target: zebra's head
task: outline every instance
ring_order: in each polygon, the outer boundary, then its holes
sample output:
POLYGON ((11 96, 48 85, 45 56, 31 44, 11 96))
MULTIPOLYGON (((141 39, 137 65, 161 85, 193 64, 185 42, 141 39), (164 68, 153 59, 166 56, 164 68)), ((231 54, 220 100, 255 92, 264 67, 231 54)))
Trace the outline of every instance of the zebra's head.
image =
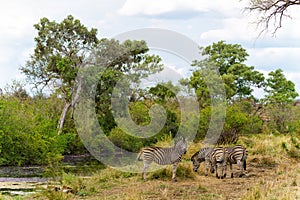
POLYGON ((180 138, 180 139, 175 145, 176 150, 182 155, 182 154, 186 154, 187 150, 187 142, 185 138, 183 137, 180 138))
POLYGON ((207 149, 209 148, 202 148, 191 157, 191 161, 193 162, 193 169, 196 173, 201 163, 205 161, 205 156, 207 152, 207 149))
POLYGON ((199 152, 196 152, 191 158, 192 163, 193 161, 193 169, 196 173, 199 167, 201 162, 200 161, 198 158, 199 152))

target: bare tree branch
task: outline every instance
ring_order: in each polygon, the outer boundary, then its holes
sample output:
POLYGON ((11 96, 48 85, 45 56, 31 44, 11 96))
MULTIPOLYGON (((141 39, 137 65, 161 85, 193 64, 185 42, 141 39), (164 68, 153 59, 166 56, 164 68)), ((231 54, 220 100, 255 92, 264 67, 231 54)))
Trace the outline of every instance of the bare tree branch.
POLYGON ((258 13, 257 20, 257 26, 259 27, 263 26, 262 30, 259 35, 260 35, 264 32, 270 30, 270 26, 271 24, 274 28, 272 35, 274 36, 278 29, 282 28, 282 23, 284 18, 291 18, 291 17, 288 13, 288 8, 295 5, 300 5, 300 0, 248 0, 249 2, 249 6, 244 9, 251 12, 249 13, 258 13))

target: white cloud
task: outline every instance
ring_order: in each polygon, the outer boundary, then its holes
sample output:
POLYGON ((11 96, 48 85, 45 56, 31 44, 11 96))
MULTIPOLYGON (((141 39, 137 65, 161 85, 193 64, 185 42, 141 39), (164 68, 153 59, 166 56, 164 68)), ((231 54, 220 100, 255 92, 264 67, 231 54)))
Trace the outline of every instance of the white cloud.
MULTIPOLYGON (((10 0, 1 3, 0 12, 0 24, 1 28, 0 35, 0 87, 9 80, 20 76, 18 69, 28 58, 29 53, 34 46, 33 39, 36 33, 32 25, 38 22, 40 18, 45 17, 51 20, 55 20, 59 22, 69 14, 79 19, 85 25, 89 27, 96 27, 99 31, 99 35, 111 37, 125 31, 147 27, 164 28, 182 33, 196 41, 202 46, 203 44, 208 45, 219 40, 225 40, 229 43, 241 43, 250 55, 248 63, 261 70, 269 71, 278 68, 283 68, 288 77, 291 77, 296 82, 298 89, 300 84, 297 78, 300 72, 298 65, 300 62, 300 36, 298 28, 300 25, 300 14, 299 10, 291 10, 292 20, 285 19, 283 26, 274 39, 270 34, 261 37, 256 40, 257 30, 249 23, 255 19, 255 15, 246 15, 242 10, 244 1, 237 0, 233 1, 215 0, 216 1, 198 0, 151 0, 119 0, 115 1, 105 0, 92 0, 88 1, 84 0, 45 1, 25 0, 26 1, 10 0)), ((169 63, 169 66, 178 66, 179 61, 173 62, 169 61, 164 58, 163 61, 169 63)), ((185 74, 186 68, 176 68, 180 74, 185 74)))
POLYGON ((246 51, 250 54, 248 61, 247 62, 251 65, 253 65, 258 68, 264 68, 262 69, 272 70, 280 68, 288 72, 295 71, 299 70, 300 60, 299 53, 300 55, 300 48, 288 48, 290 47, 276 48, 272 47, 270 48, 250 48, 246 51))
POLYGON ((23 1, 13 0, 1 2, 0 13, 0 55, 1 53, 0 62, 0 87, 4 87, 5 83, 10 83, 12 79, 17 79, 21 77, 19 69, 21 65, 25 65, 25 60, 29 59, 29 52, 32 52, 34 37, 36 36, 36 32, 33 26, 34 24, 38 23, 41 18, 46 17, 50 20, 62 21, 67 15, 71 14, 76 18, 80 19, 83 24, 87 26, 94 24, 95 21, 100 22, 102 15, 104 15, 116 6, 117 2, 112 2, 108 0, 101 0, 101 3, 97 0, 91 0, 87 2, 84 0, 79 0, 75 2, 71 0, 60 1, 56 0, 50 1, 43 1, 27 0, 23 1), (107 5, 103 7, 103 3, 107 5))
POLYGON ((206 4, 200 7, 195 2, 197 1, 187 0, 166 0, 162 1, 152 0, 154 1, 142 0, 137 1, 135 0, 127 0, 124 5, 120 10, 119 13, 124 15, 128 15, 129 16, 142 14, 143 15, 158 15, 178 10, 193 10, 204 11, 202 12, 208 11, 206 4))
POLYGON ((144 15, 149 16, 160 15, 172 12, 181 11, 187 11, 194 12, 192 11, 203 12, 208 12, 214 10, 222 13, 226 13, 227 15, 231 15, 231 13, 227 11, 232 11, 236 12, 237 8, 241 8, 242 3, 239 1, 231 1, 217 0, 213 1, 201 0, 196 1, 194 0, 165 0, 161 1, 155 0, 151 1, 147 0, 127 0, 123 6, 119 11, 120 14, 129 16, 138 15, 144 15))
POLYGON ((247 64, 252 65, 257 69, 265 74, 266 78, 269 72, 281 68, 287 79, 295 83, 296 90, 300 95, 300 70, 299 72, 300 64, 300 59, 299 55, 300 53, 300 48, 289 48, 256 48, 248 49, 247 51, 250 55, 247 64))
MULTIPOLYGON (((250 58, 247 62, 247 64, 252 65, 256 68, 255 69, 264 74, 265 78, 268 78, 268 74, 272 71, 274 71, 279 68, 283 70, 283 73, 287 79, 293 82, 295 86, 296 91, 300 94, 300 76, 299 67, 293 65, 296 63, 300 63, 300 59, 297 55, 299 54, 300 48, 263 48, 261 49, 251 49, 247 52, 250 52, 250 58), (280 66, 284 61, 285 66, 280 66)), ((262 91, 258 92, 256 91, 255 95, 261 98, 262 91)))
POLYGON ((250 18, 246 17, 241 13, 237 13, 234 17, 224 18, 217 19, 221 28, 206 30, 208 31, 202 33, 200 37, 202 40, 206 40, 210 42, 210 43, 213 42, 221 40, 225 40, 229 42, 235 42, 240 43, 246 41, 254 43, 256 40, 259 33, 255 26, 253 26, 250 22, 249 24, 250 18))

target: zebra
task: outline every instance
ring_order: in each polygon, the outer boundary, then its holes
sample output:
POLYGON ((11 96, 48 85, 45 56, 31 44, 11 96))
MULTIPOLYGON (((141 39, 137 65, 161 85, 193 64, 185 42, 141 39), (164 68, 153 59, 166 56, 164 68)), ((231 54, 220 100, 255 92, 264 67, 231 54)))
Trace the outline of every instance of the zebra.
POLYGON ((237 146, 229 147, 225 147, 226 151, 226 152, 228 156, 227 162, 229 163, 231 172, 231 178, 233 178, 233 171, 232 164, 237 164, 239 168, 240 172, 240 173, 239 177, 243 176, 244 172, 245 169, 246 171, 246 161, 248 153, 247 149, 244 146, 240 145, 235 145, 237 146))
POLYGON ((191 161, 193 162, 193 168, 194 172, 197 172, 199 167, 201 163, 205 161, 206 165, 206 172, 205 174, 207 177, 208 173, 208 169, 211 164, 210 161, 210 154, 213 149, 212 147, 206 147, 202 148, 191 157, 191 161))
POLYGON ((138 157, 139 162, 140 161, 144 160, 144 164, 142 176, 143 179, 146 180, 146 174, 149 167, 152 162, 154 162, 160 165, 171 165, 172 163, 172 181, 174 182, 178 181, 176 179, 176 172, 178 165, 181 161, 183 153, 184 154, 186 154, 187 150, 187 142, 185 138, 181 137, 180 139, 173 147, 165 148, 154 146, 152 146, 142 149, 138 157))
POLYGON ((208 174, 208 170, 209 166, 211 167, 210 171, 212 172, 210 173, 214 173, 216 167, 216 177, 218 178, 222 178, 222 179, 226 177, 226 170, 227 156, 225 148, 221 147, 213 148, 209 147, 205 147, 205 148, 200 149, 200 151, 196 152, 191 158, 194 168, 193 168, 196 173, 198 169, 201 162, 205 161, 206 167, 206 171, 205 175, 207 176, 208 174), (222 171, 221 172, 221 173, 218 172, 222 171), (220 176, 218 175, 221 174, 220 176))

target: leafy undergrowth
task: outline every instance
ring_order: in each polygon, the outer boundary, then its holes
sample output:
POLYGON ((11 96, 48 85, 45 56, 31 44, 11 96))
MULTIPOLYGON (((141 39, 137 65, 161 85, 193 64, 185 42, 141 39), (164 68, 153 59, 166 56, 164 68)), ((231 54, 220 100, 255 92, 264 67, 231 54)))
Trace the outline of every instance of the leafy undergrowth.
POLYGON ((159 171, 148 173, 148 181, 143 181, 140 174, 126 173, 107 168, 96 173, 92 176, 88 177, 81 177, 70 174, 64 174, 61 179, 60 186, 53 187, 49 186, 45 191, 23 199, 71 199, 126 199, 130 200, 141 199, 244 199, 248 200, 261 199, 285 199, 289 200, 300 199, 300 168, 299 159, 295 156, 289 153, 290 149, 295 149, 292 151, 298 151, 289 136, 257 135, 259 136, 245 137, 240 139, 239 143, 245 145, 249 151, 246 174, 242 178, 237 178, 239 174, 236 164, 234 167, 234 178, 217 179, 214 174, 204 175, 205 169, 204 164, 201 164, 198 173, 192 172, 192 164, 189 159, 191 155, 201 147, 201 144, 195 144, 191 145, 188 152, 183 159, 179 166, 177 176, 177 183, 171 182, 171 166, 159 171))

